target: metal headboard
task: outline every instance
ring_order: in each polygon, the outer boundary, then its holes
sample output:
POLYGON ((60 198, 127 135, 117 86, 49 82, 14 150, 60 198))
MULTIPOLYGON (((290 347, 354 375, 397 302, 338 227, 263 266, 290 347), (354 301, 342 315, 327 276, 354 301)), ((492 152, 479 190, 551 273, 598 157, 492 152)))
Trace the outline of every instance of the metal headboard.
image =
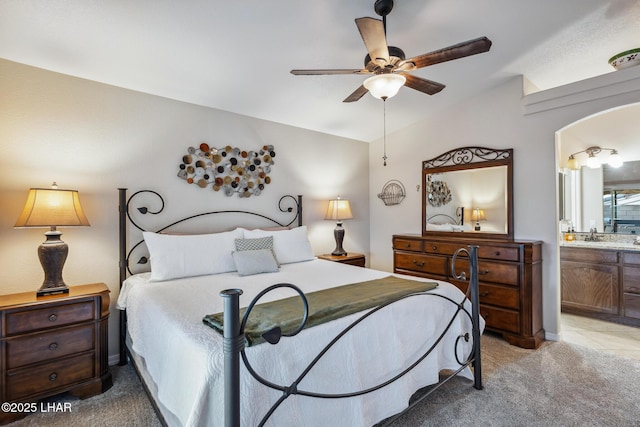
MULTIPOLYGON (((279 211, 292 214, 289 222, 281 221, 261 213, 241 210, 225 210, 209 211, 190 215, 171 222, 167 225, 151 230, 135 220, 130 213, 133 208, 141 215, 157 215, 163 212, 165 205, 165 200, 158 192, 151 190, 140 190, 127 197, 127 188, 119 188, 119 270, 120 288, 128 275, 132 274, 129 263, 133 252, 145 242, 141 239, 129 247, 127 239, 127 229, 130 224, 141 231, 167 232, 177 226, 199 218, 224 214, 240 214, 264 219, 271 226, 288 227, 297 222, 297 226, 302 226, 302 195, 285 195, 280 198, 277 206, 279 211), (144 202, 137 197, 143 194, 150 195, 160 202, 160 208, 155 211, 146 206, 136 204, 144 202)), ((124 341, 126 334, 126 312, 120 311, 120 364, 126 364, 126 347, 124 341)), ((141 256, 136 262, 140 264, 145 264, 149 261, 146 256, 141 256)))

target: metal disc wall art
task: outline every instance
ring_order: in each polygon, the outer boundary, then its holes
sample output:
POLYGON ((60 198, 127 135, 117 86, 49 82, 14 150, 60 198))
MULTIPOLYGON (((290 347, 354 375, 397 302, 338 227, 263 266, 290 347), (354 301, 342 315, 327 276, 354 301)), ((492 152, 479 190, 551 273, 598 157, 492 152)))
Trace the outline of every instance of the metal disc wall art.
POLYGON ((197 147, 189 147, 182 159, 177 176, 188 183, 204 189, 210 185, 214 191, 221 191, 228 196, 232 196, 235 192, 240 197, 258 196, 271 181, 269 174, 274 163, 273 159, 276 154, 273 145, 266 145, 256 151, 248 151, 235 147, 228 146, 221 148, 213 148, 206 143, 202 143, 197 147))
POLYGON ((451 192, 446 182, 438 180, 433 180, 429 176, 428 183, 427 192, 427 196, 429 204, 435 207, 443 206, 448 203, 452 200, 451 192))

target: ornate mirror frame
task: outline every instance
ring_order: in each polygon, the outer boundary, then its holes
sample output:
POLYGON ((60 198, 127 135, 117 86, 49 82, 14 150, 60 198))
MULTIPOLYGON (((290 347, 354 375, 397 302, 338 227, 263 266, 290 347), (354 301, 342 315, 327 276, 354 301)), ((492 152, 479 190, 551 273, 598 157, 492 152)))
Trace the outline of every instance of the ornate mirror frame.
MULTIPOLYGON (((513 240, 513 149, 496 149, 481 147, 463 147, 448 151, 435 158, 423 161, 422 170, 422 236, 444 236, 487 239, 513 240), (430 184, 429 180, 431 175, 455 171, 473 170, 492 167, 501 166, 506 167, 506 201, 505 205, 506 233, 500 233, 473 231, 437 231, 427 230, 427 225, 429 218, 427 209, 430 184)), ((457 210, 456 214, 461 216, 465 213, 457 210)), ((450 190, 445 187, 445 193, 450 190)), ((441 195, 446 198, 447 194, 441 195)))

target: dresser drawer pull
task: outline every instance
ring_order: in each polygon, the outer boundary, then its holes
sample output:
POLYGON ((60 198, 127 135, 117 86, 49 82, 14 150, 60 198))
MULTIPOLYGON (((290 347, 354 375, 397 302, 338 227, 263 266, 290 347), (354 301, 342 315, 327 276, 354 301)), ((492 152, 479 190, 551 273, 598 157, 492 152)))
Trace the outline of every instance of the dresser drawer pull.
POLYGON ((481 314, 484 319, 488 319, 490 315, 488 314, 490 313, 481 313, 481 314))
POLYGON ((51 314, 49 317, 49 321, 53 322, 57 320, 57 318, 58 318, 56 314, 51 314))
POLYGON ((422 267, 426 264, 425 263, 424 261, 418 262, 418 261, 414 259, 412 262, 414 262, 412 263, 418 267, 422 267))
POLYGON ((500 251, 497 251, 493 254, 496 256, 500 256, 500 251))
POLYGON ((488 291, 484 292, 479 294, 480 297, 485 297, 489 295, 491 293, 488 291))
POLYGON ((56 342, 52 342, 54 343, 51 343, 48 347, 50 351, 54 351, 58 348, 58 344, 56 342))
POLYGON ((57 373, 51 373, 49 376, 49 380, 52 381, 56 381, 58 376, 57 373))
POLYGON ((433 251, 437 251, 438 249, 438 247, 434 245, 433 244, 432 249, 433 251))
POLYGON ((487 270, 480 271, 479 270, 478 275, 485 275, 489 274, 490 271, 487 269, 487 270))
POLYGON ((406 248, 411 248, 412 247, 411 243, 407 243, 406 246, 406 248))

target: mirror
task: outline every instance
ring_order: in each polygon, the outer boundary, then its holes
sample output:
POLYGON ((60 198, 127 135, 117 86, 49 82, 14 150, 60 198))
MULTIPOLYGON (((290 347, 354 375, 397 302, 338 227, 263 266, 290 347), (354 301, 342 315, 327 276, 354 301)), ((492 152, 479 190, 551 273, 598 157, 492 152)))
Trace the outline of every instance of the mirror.
POLYGON ((490 238, 513 239, 513 201, 512 192, 513 184, 512 149, 500 150, 481 147, 461 147, 447 152, 433 159, 423 161, 422 198, 423 235, 439 234, 472 236, 476 238, 490 238))
POLYGON ((598 233, 631 234, 640 234, 640 161, 626 161, 621 168, 614 168, 607 165, 593 169, 584 166, 579 170, 565 170, 561 172, 559 183, 561 231, 571 226, 578 232, 588 232, 594 227, 598 233))

